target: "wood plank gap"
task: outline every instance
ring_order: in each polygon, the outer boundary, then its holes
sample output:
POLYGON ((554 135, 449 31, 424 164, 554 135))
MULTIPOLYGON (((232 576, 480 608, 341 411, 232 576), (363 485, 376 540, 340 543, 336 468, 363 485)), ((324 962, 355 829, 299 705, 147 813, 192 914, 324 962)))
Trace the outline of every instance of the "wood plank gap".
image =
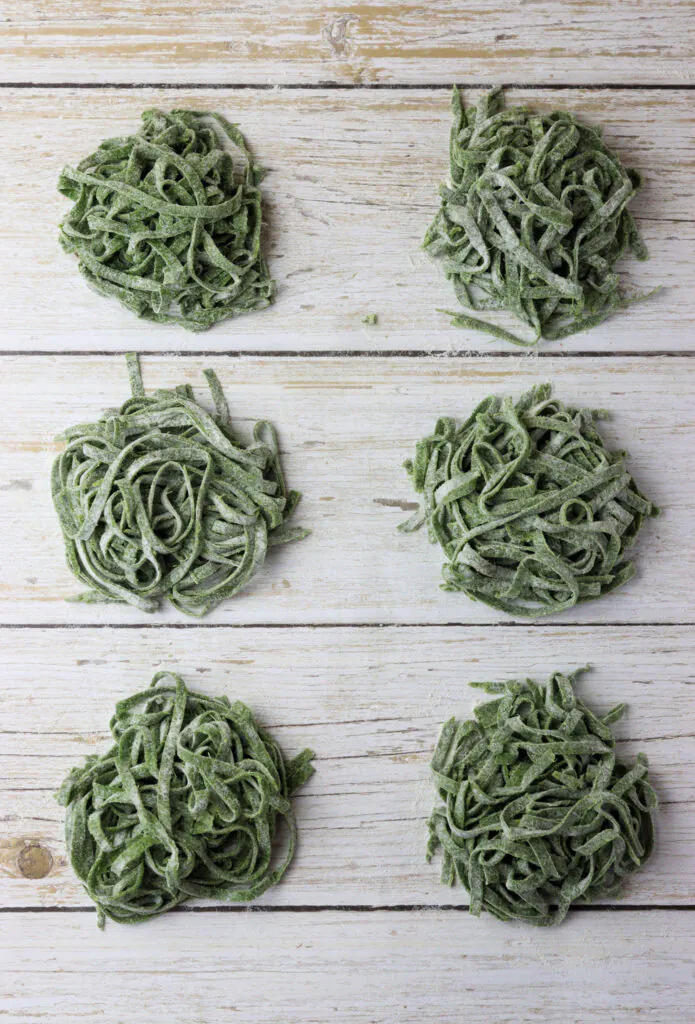
POLYGON ((559 352, 533 351, 524 354, 518 349, 501 351, 495 350, 462 351, 440 350, 363 350, 359 349, 337 350, 266 350, 262 349, 224 350, 191 349, 163 351, 133 348, 119 350, 44 350, 0 350, 0 358, 32 357, 43 358, 67 357, 88 358, 122 357, 130 353, 145 357, 170 358, 213 358, 326 359, 443 359, 452 360, 522 358, 574 359, 578 358, 635 360, 646 358, 662 359, 695 357, 695 349, 679 351, 652 351, 639 352, 623 350, 597 352, 584 350, 559 352))
MULTIPOLYGON (((331 81, 312 83, 289 82, 267 83, 235 82, 216 83, 204 82, 101 82, 97 83, 71 82, 58 83, 22 81, 2 81, 0 85, 0 90, 17 89, 55 90, 68 89, 103 91, 108 90, 138 90, 142 89, 176 91, 205 90, 211 91, 232 90, 267 91, 279 90, 288 91, 368 91, 383 92, 400 90, 417 91, 448 91, 454 83, 444 83, 368 82, 340 83, 331 81)), ((499 86, 504 89, 521 89, 531 91, 593 90, 630 91, 651 90, 669 92, 695 90, 695 83, 659 83, 655 82, 597 83, 585 84, 568 82, 564 83, 507 83, 479 81, 474 82, 457 82, 458 88, 481 90, 499 86)))
POLYGON ((565 629, 604 629, 608 628, 631 629, 657 628, 666 629, 695 626, 695 622, 687 621, 623 622, 548 622, 541 619, 537 621, 517 621, 480 623, 453 621, 432 623, 424 622, 368 622, 340 623, 318 622, 296 623, 268 622, 214 623, 187 622, 177 623, 0 623, 0 630, 87 630, 98 629, 137 630, 246 629, 282 630, 305 629, 437 629, 441 628, 472 629, 538 628, 565 629))
MULTIPOLYGON (((462 912, 469 913, 468 903, 457 904, 398 904, 362 905, 356 904, 277 906, 238 905, 196 906, 185 905, 173 908, 166 914, 246 914, 251 913, 274 914, 311 914, 328 912, 351 913, 383 913, 462 912)), ((610 913, 663 911, 674 912, 695 912, 695 905, 641 904, 628 905, 620 904, 590 904, 571 907, 569 913, 610 913)), ((0 907, 0 914, 34 913, 39 914, 92 914, 96 912, 94 907, 51 907, 25 906, 21 907, 0 907)))

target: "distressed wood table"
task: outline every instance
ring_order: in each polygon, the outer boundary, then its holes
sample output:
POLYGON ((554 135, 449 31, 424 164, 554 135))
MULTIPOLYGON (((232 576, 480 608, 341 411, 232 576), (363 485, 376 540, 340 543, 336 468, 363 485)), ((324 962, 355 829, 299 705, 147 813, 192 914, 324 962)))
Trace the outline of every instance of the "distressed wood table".
POLYGON ((93 1022, 422 1022, 685 1022, 691 1019, 695 990, 695 675, 694 416, 695 366, 693 57, 695 17, 691 0, 583 3, 433 0, 429 3, 179 0, 176 4, 135 0, 5 0, 0 6, 0 130, 2 134, 0 400, 0 639, 3 666, 0 678, 0 1019, 15 1024, 93 1022), (661 800, 657 854, 620 901, 572 911, 563 927, 543 932, 467 915, 465 892, 440 887, 437 868, 424 863, 425 820, 433 800, 427 765, 440 721, 471 709, 467 681, 546 673, 593 662, 581 691, 600 710, 626 700, 630 714, 617 727, 621 752, 646 751, 661 800), (278 425, 289 482, 305 492, 300 515, 312 539, 275 552, 251 588, 198 625, 169 611, 150 617, 120 606, 76 606, 48 490, 57 432, 125 399, 127 350, 139 351, 147 388, 201 383, 204 366, 216 369, 241 429, 261 415, 278 425), (249 908, 194 903, 142 927, 96 926, 95 913, 66 862, 61 811, 51 795, 69 767, 103 746, 114 701, 140 688, 162 667, 176 667, 192 686, 246 700, 290 755, 309 743, 318 753, 316 775, 297 798, 301 846, 286 881, 249 908), (446 172, 450 82, 462 82, 469 103, 490 83, 510 83, 509 100, 580 110, 647 180, 633 207, 652 254, 649 264, 622 263, 629 286, 662 283, 664 292, 588 333, 547 345, 529 357, 449 324, 435 309, 452 303, 448 284, 418 249, 446 172), (531 626, 439 590, 440 552, 394 530, 413 504, 402 462, 439 414, 462 415, 489 392, 517 394, 545 379, 569 402, 610 407, 609 439, 631 451, 634 476, 665 513, 646 528, 639 577, 607 600, 531 626), (268 176, 263 186, 270 224, 267 251, 279 292, 276 306, 197 336, 144 323, 88 290, 58 245, 56 226, 67 205, 55 190, 59 168, 92 151, 102 138, 133 131, 144 107, 214 108, 241 124, 268 176))

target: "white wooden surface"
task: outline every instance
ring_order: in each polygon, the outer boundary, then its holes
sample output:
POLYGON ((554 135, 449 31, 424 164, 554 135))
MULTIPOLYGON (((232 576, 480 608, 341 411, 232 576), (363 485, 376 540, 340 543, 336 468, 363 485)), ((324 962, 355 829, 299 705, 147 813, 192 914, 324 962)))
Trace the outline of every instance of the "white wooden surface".
MULTIPOLYGON (((0 89, 0 141, 8 186, 0 192, 0 217, 6 237, 0 253, 0 275, 4 283, 2 349, 9 350, 193 350, 399 350, 508 353, 510 348, 479 333, 450 326, 448 317, 436 310, 456 308, 453 290, 441 271, 421 250, 422 238, 438 206, 438 186, 448 175, 449 87, 424 90, 158 90, 0 89), (229 322, 200 336, 141 321, 115 303, 91 292, 76 271, 76 261, 61 250, 56 226, 70 205, 55 189, 60 168, 93 152, 103 138, 135 131, 143 108, 175 105, 196 108, 214 107, 242 125, 260 163, 270 171, 263 185, 269 223, 268 258, 279 288, 276 303, 267 310, 229 322), (361 321, 368 312, 377 312, 379 324, 368 328, 361 321)), ((627 291, 642 291, 660 283, 663 292, 622 312, 592 331, 541 348, 546 353, 690 350, 695 307, 690 258, 695 242, 695 197, 691 186, 695 156, 691 91, 562 89, 508 91, 508 102, 528 102, 539 108, 567 107, 605 128, 606 138, 627 164, 643 170, 646 185, 632 205, 649 248, 650 262, 640 263, 628 254, 619 266, 627 291)), ((475 102, 481 90, 465 90, 466 102, 475 102)), ((500 314, 498 321, 519 330, 513 319, 500 314)))
POLYGON ((693 10, 690 0, 561 4, 555 0, 432 3, 179 0, 4 0, 0 8, 0 143, 2 147, 0 393, 0 1017, 9 1024, 145 1021, 190 1024, 244 1021, 526 1024, 689 1021, 695 996, 695 832, 693 672, 694 379, 693 10), (468 917, 465 892, 440 888, 437 867, 422 861, 425 820, 433 799, 426 766, 440 721, 471 706, 470 679, 533 675, 589 662, 582 693, 600 709, 625 699, 630 714, 617 726, 622 753, 647 752, 661 801, 657 854, 617 904, 573 912, 563 927, 541 932, 468 917), (290 483, 305 493, 297 517, 314 531, 308 541, 274 552, 252 588, 198 626, 167 611, 149 618, 120 607, 75 606, 47 485, 57 432, 123 401, 127 385, 121 351, 140 350, 147 387, 200 382, 205 365, 217 369, 242 431, 259 415, 277 423, 290 483), (72 763, 103 746, 112 705, 164 666, 176 666, 194 687, 245 698, 290 754, 308 744, 318 751, 317 773, 297 799, 301 845, 287 880, 250 911, 199 904, 141 928, 95 928, 94 914, 65 862, 61 810, 50 795, 72 763), (418 249, 447 169, 448 87, 462 81, 469 102, 486 83, 514 82, 508 100, 573 108, 604 128, 607 139, 647 180, 634 208, 653 257, 646 265, 625 258, 621 268, 629 286, 664 284, 664 293, 591 332, 522 357, 474 333, 452 329, 435 308, 453 304, 448 284, 418 249), (539 625, 516 624, 439 587, 441 557, 423 536, 394 532, 414 499, 400 463, 441 412, 459 416, 490 392, 515 394, 541 380, 553 380, 560 398, 613 410, 606 436, 631 452, 634 476, 665 513, 647 525, 636 550, 640 576, 615 596, 539 625), (59 168, 91 151, 102 138, 134 129, 141 110, 150 105, 216 108, 240 123, 265 167, 269 257, 279 288, 276 307, 196 336, 143 324, 87 290, 58 244, 56 227, 66 203, 54 190, 59 168), (367 312, 379 313, 378 327, 363 327, 367 312))
POLYGON ((322 913, 174 913, 143 928, 130 928, 125 941, 118 928, 95 936, 92 914, 41 915, 22 913, 1 919, 0 953, 7 958, 6 1020, 60 1024, 69 1019, 89 1022, 147 1020, 148 1024, 227 1024, 231 1021, 308 1024, 338 1021, 353 1024, 419 1024, 423 1021, 489 1021, 498 1024, 526 1024, 540 1020, 549 1024, 631 1024, 644 1021, 672 1024, 691 1019, 695 915, 662 911, 576 912, 566 928, 535 932, 451 911, 345 913, 333 910, 322 913), (204 948, 204 958, 191 952, 204 948))
POLYGON ((427 764, 440 723, 454 714, 467 715, 480 694, 468 688, 468 681, 511 678, 521 672, 541 680, 558 668, 571 670, 592 661, 594 668, 582 677, 581 694, 601 712, 624 700, 630 711, 617 727, 621 753, 630 758, 641 750, 648 755, 661 802, 658 850, 651 865, 632 880, 621 904, 689 906, 695 886, 695 807, 695 753, 689 716, 695 679, 695 639, 687 626, 664 631, 656 627, 586 628, 539 627, 529 631, 502 625, 493 634, 481 627, 284 628, 0 630, 0 648, 5 669, 0 717, 0 798, 6 818, 0 856, 0 907, 91 907, 65 861, 62 834, 63 812, 51 795, 71 766, 108 744, 108 714, 117 700, 146 686, 155 670, 174 668, 194 687, 246 701, 291 757, 308 745, 317 752, 316 774, 295 801, 301 838, 297 857, 285 882, 262 898, 263 906, 424 905, 468 904, 465 891, 439 885, 439 864, 425 864, 426 820, 435 799, 427 764), (50 852, 52 868, 41 880, 26 879, 17 860, 22 850, 34 844, 50 852))
POLYGON ((400 0, 282 0, 223 3, 218 0, 172 3, 167 0, 3 0, 4 21, 0 65, 3 81, 96 82, 248 83, 265 84, 336 82, 349 85, 465 81, 543 82, 686 83, 692 80, 692 6, 685 0, 656 4, 649 0, 582 0, 569 6, 548 0, 502 0, 492 6, 487 0, 431 0, 426 4, 400 0))
MULTIPOLYGON (((502 622, 507 617, 461 595, 440 591, 442 555, 422 531, 407 536, 396 531, 417 499, 402 465, 413 453, 416 441, 432 430, 438 415, 464 416, 489 393, 520 395, 529 386, 552 378, 557 395, 569 403, 611 409, 615 417, 604 429, 612 444, 631 452, 630 467, 641 487, 665 512, 645 525, 634 552, 640 576, 609 599, 570 609, 555 622, 678 622, 695 620, 692 580, 695 576, 695 551, 687 539, 695 516, 695 495, 689 470, 695 438, 692 397, 695 386, 695 361, 688 358, 447 359, 419 358, 176 358, 156 356, 142 359, 145 386, 157 388, 188 382, 200 389, 204 365, 218 370, 236 423, 249 434, 252 421, 265 416, 278 428, 288 481, 305 494, 295 516, 313 531, 307 540, 272 551, 262 572, 239 601, 227 602, 206 618, 205 623, 502 622)), ((65 601, 81 589, 68 570, 49 491, 50 465, 60 445, 53 440, 64 427, 96 418, 104 408, 118 406, 130 393, 122 356, 1 358, 0 403, 8 419, 0 443, 0 517, 10 558, 1 559, 0 614, 5 622, 142 623, 142 613, 121 605, 74 605, 65 601)), ((177 612, 164 610, 148 622, 181 622, 177 612)))

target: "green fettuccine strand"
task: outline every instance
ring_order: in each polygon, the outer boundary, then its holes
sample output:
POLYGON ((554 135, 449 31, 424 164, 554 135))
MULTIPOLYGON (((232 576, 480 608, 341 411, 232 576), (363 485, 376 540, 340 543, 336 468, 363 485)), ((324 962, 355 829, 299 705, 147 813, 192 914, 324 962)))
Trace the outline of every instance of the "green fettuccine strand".
POLYGON ((441 187, 442 205, 424 239, 424 249, 441 264, 461 304, 477 312, 505 309, 531 328, 532 336, 526 340, 500 327, 462 313, 451 313, 455 325, 479 330, 517 345, 534 346, 540 338, 558 339, 594 326, 629 302, 621 295, 615 265, 626 250, 631 249, 638 259, 645 260, 648 254, 627 206, 642 185, 638 172, 624 169, 618 157, 602 141, 600 128, 585 125, 567 110, 538 115, 523 107, 504 108, 500 88, 483 95, 475 107, 464 111, 458 90, 454 88, 452 105, 454 118, 450 141, 450 184, 441 187))
POLYGON ((119 410, 106 411, 97 423, 76 425, 61 436, 68 443, 52 468, 52 495, 64 537, 68 564, 77 578, 91 589, 76 600, 125 602, 148 612, 156 610, 164 597, 186 614, 201 616, 245 587, 262 567, 269 546, 303 538, 309 531, 286 525, 301 495, 285 488, 274 428, 264 420, 255 425, 253 443, 247 448, 234 437, 229 424, 229 413, 218 378, 212 371, 205 371, 216 410, 214 417, 196 402, 189 385, 145 396, 136 356, 127 357, 133 395, 119 410))
POLYGON ((483 908, 502 920, 518 919, 544 927, 562 922, 571 904, 619 894, 626 876, 638 870, 651 855, 654 839, 653 813, 658 800, 648 780, 647 758, 639 753, 633 767, 616 758, 612 723, 621 717, 626 707, 621 704, 599 718, 573 693, 576 675, 554 674, 546 687, 514 680, 503 684, 473 684, 500 696, 475 708, 472 721, 449 720, 443 727, 430 765, 442 804, 436 807, 429 821, 428 861, 440 846, 443 852, 442 881, 453 885, 457 878, 470 894, 470 912, 478 916, 483 908))
POLYGON ((180 676, 160 671, 148 689, 118 703, 110 725, 115 744, 105 754, 88 756, 84 767, 71 770, 56 797, 67 808, 66 839, 71 865, 97 907, 100 927, 106 918, 134 924, 160 914, 192 897, 238 902, 253 900, 280 881, 294 856, 297 829, 289 797, 313 774, 313 752, 307 749, 288 763, 269 734, 257 725, 248 706, 188 691, 180 676), (284 851, 275 867, 273 845, 279 819, 289 826, 284 851))
POLYGON ((270 305, 275 288, 261 250, 262 211, 259 184, 264 172, 255 165, 240 130, 219 114, 182 110, 146 110, 142 115, 142 128, 134 135, 106 140, 76 168, 64 167, 57 189, 75 203, 61 225, 60 240, 65 251, 78 255, 80 273, 101 295, 113 296, 143 319, 163 324, 177 324, 191 331, 202 331, 225 319, 270 305))
POLYGON ((551 614, 603 595, 619 587, 635 574, 633 563, 624 558, 646 517, 658 515, 658 508, 641 494, 625 466, 626 453, 607 450, 594 422, 609 415, 605 410, 576 410, 551 397, 551 386, 546 384, 529 390, 516 404, 509 398, 487 397, 460 428, 449 417, 438 419, 434 434, 417 443, 415 459, 404 463, 417 492, 424 495, 422 509, 399 529, 409 533, 427 522, 430 540, 440 544, 446 557, 443 590, 464 591, 469 597, 516 616, 533 617, 551 614))

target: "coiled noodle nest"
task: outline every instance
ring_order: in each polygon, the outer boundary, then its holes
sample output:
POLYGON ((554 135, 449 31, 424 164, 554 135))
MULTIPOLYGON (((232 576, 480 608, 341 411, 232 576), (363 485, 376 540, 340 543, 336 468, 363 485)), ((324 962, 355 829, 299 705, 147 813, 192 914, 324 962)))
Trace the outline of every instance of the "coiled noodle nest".
POLYGON ((626 877, 640 868, 651 855, 654 839, 653 815, 657 800, 648 778, 647 758, 640 754, 632 767, 616 757, 612 725, 626 709, 621 704, 599 718, 573 693, 577 674, 553 673, 546 688, 529 681, 478 685, 498 698, 475 707, 473 720, 452 719, 443 726, 431 765, 441 804, 435 808, 429 823, 428 861, 440 846, 443 853, 442 880, 449 885, 459 880, 470 894, 470 911, 477 916, 484 908, 501 920, 519 919, 535 925, 555 925, 564 919, 571 904, 619 894, 626 877))
POLYGON ((59 239, 65 251, 78 255, 80 272, 98 293, 114 297, 143 319, 160 324, 176 324, 192 331, 203 331, 225 319, 270 305, 275 290, 261 248, 262 209, 259 183, 264 173, 254 162, 240 129, 218 114, 184 110, 145 110, 140 131, 133 135, 106 140, 76 168, 64 167, 57 189, 75 203, 62 222, 59 239))
POLYGON ((531 337, 522 338, 502 327, 463 313, 452 313, 454 325, 479 330, 517 345, 534 346, 541 338, 558 339, 595 326, 629 302, 620 291, 616 264, 628 249, 641 261, 649 255, 627 207, 642 185, 639 173, 624 168, 618 156, 602 140, 600 127, 587 125, 570 112, 535 113, 524 107, 504 108, 502 91, 497 88, 482 96, 475 107, 464 111, 458 91, 454 88, 450 154, 450 183, 441 187, 441 206, 424 239, 424 249, 440 263, 462 305, 478 312, 506 309, 531 328, 531 337))
POLYGON ((305 537, 308 531, 286 525, 301 495, 286 489, 274 430, 265 420, 255 424, 253 444, 245 447, 231 432, 228 409, 218 380, 212 371, 205 371, 217 411, 213 417, 196 401, 189 386, 145 396, 136 357, 129 357, 133 395, 120 409, 106 412, 96 424, 81 424, 64 432, 66 447, 56 460, 52 472, 52 496, 64 536, 68 564, 76 577, 90 589, 77 600, 125 602, 152 613, 165 598, 184 613, 200 617, 248 585, 262 567, 269 547, 305 537))
POLYGON ((100 927, 105 917, 134 924, 158 915, 193 897, 236 902, 253 900, 281 880, 295 853, 296 825, 289 797, 313 774, 313 752, 307 749, 287 763, 270 735, 257 725, 250 710, 242 703, 190 692, 178 675, 160 671, 148 689, 118 703, 110 726, 115 744, 104 754, 87 757, 85 767, 72 769, 58 793, 58 801, 67 807, 66 838, 71 864, 98 909, 100 927), (288 825, 284 849, 274 867, 274 841, 280 819, 288 825))
POLYGON ((535 617, 555 613, 612 592, 635 575, 634 565, 624 557, 647 517, 658 514, 658 508, 641 494, 627 469, 625 452, 607 450, 594 422, 609 415, 604 411, 576 410, 551 397, 551 385, 542 385, 527 392, 518 402, 489 396, 459 428, 449 416, 438 419, 434 434, 418 442, 415 459, 405 463, 416 491, 424 496, 421 510, 399 528, 407 533, 426 523, 431 541, 440 543, 445 556, 443 589, 465 592, 469 597, 516 616, 535 617))

